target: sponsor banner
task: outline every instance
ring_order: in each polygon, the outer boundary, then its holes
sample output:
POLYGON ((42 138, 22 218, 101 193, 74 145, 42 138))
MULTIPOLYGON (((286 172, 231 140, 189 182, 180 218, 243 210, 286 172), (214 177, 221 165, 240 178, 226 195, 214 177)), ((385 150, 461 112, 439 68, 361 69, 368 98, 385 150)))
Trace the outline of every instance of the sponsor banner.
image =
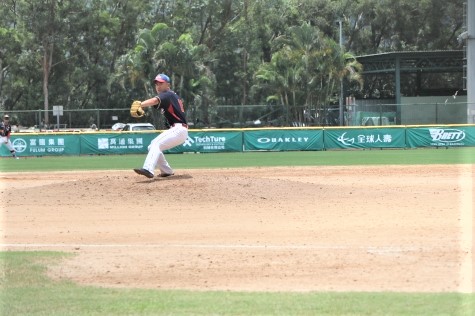
POLYGON ((407 128, 407 147, 413 148, 420 147, 452 147, 475 146, 475 126, 432 126, 434 127, 429 127, 407 128))
POLYGON ((81 154, 123 154, 142 153, 146 153, 148 149, 148 146, 154 138, 158 136, 157 132, 149 133, 142 132, 138 133, 126 133, 80 134, 81 154))
POLYGON ((324 145, 326 149, 353 149, 360 148, 358 149, 383 148, 405 148, 405 128, 372 128, 350 129, 346 128, 336 129, 325 129, 324 138, 324 145))
MULTIPOLYGON (((283 151, 339 149, 404 148, 429 147, 459 147, 468 146, 475 147, 475 125, 462 126, 454 125, 444 126, 363 128, 292 129, 276 129, 224 131, 215 130, 205 131, 190 131, 189 136, 185 143, 165 152, 173 153, 194 152, 240 152, 244 150, 249 151, 283 151)), ((86 154, 122 154, 147 153, 148 146, 158 134, 157 132, 129 132, 117 133, 52 134, 48 133, 34 134, 20 134, 16 133, 11 136, 11 142, 19 156, 75 155, 86 154)), ((0 156, 7 157, 11 155, 7 148, 3 144, 0 148, 0 156)))
POLYGON ((200 152, 204 153, 209 152, 241 152, 243 147, 242 135, 241 131, 232 132, 230 131, 220 131, 215 131, 198 132, 189 131, 188 137, 184 144, 181 145, 166 151, 166 153, 200 152))
POLYGON ((244 131, 244 150, 249 151, 261 150, 272 151, 321 150, 323 149, 323 129, 296 130, 262 130, 244 131))
MULTIPOLYGON (((12 134, 10 139, 15 150, 18 156, 35 156, 58 155, 75 155, 79 154, 79 139, 77 135, 57 134, 12 134)), ((2 145, 0 151, 1 156, 9 156, 11 155, 8 149, 2 145)))

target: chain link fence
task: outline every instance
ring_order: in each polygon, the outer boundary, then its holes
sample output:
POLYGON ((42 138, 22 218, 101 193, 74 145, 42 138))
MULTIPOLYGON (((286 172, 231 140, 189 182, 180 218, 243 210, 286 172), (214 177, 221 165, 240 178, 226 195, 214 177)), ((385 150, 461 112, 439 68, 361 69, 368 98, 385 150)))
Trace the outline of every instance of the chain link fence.
POLYGON ((356 104, 347 107, 346 116, 346 125, 355 126, 370 126, 393 125, 419 125, 442 124, 465 124, 474 118, 468 117, 468 103, 464 102, 456 103, 428 103, 406 104, 383 104, 361 105, 356 104))
MULTIPOLYGON (((398 125, 447 124, 466 124, 470 119, 475 120, 475 118, 469 118, 467 108, 469 104, 464 102, 446 104, 442 103, 412 104, 372 104, 360 105, 356 104, 344 106, 344 122, 340 125, 339 118, 339 109, 337 105, 314 108, 299 106, 290 108, 282 105, 248 105, 244 106, 224 105, 216 106, 210 111, 208 121, 200 120, 191 112, 187 114, 189 124, 191 128, 236 128, 326 126, 375 126, 398 125)), ((129 108, 113 108, 111 109, 86 109, 64 110, 58 115, 52 110, 37 110, 3 111, 3 114, 9 114, 11 123, 17 131, 80 130, 88 129, 111 130, 118 123, 151 123, 158 129, 166 129, 165 120, 157 110, 147 109, 145 118, 135 119, 130 116, 129 108)))

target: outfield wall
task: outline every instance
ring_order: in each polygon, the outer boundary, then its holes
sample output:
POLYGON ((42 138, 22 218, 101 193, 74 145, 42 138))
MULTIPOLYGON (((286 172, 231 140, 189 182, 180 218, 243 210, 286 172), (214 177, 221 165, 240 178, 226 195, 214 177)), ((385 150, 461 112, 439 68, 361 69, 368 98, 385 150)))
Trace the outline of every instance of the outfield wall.
MULTIPOLYGON (((203 153, 210 152, 276 151, 310 151, 344 149, 366 149, 444 147, 475 147, 475 125, 470 124, 462 125, 404 126, 360 127, 278 128, 242 129, 220 129, 190 130, 188 139, 185 143, 166 152, 171 153, 199 152, 203 153)), ((161 131, 149 132, 107 132, 100 131, 96 132, 19 133, 12 134, 11 141, 19 156, 74 155, 97 155, 145 153, 149 144, 161 131)), ((6 146, 1 146, 0 151, 0 156, 10 156, 6 146)))

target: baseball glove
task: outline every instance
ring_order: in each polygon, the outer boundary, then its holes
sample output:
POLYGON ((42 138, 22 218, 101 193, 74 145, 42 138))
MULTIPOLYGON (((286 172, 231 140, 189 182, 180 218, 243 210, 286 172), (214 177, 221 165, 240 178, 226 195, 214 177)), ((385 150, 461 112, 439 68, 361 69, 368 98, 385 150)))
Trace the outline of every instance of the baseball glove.
POLYGON ((139 101, 134 101, 131 106, 130 111, 131 116, 137 118, 143 117, 145 113, 141 106, 141 102, 139 101))

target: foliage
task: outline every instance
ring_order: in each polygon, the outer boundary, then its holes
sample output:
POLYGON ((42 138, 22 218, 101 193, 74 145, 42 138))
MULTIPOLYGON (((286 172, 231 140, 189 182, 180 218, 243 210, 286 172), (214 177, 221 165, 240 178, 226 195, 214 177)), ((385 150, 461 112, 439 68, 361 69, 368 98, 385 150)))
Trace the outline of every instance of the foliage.
MULTIPOLYGON (((350 94, 357 91, 360 84, 359 67, 352 56, 398 50, 444 50, 461 48, 455 37, 461 32, 463 0, 450 1, 434 0, 413 1, 407 0, 363 0, 357 1, 329 0, 239 0, 177 0, 173 1, 135 0, 7 0, 0 3, 0 42, 0 111, 29 110, 51 111, 51 105, 62 105, 67 109, 124 108, 134 99, 141 99, 154 94, 151 80, 158 72, 167 72, 173 79, 173 87, 185 99, 190 119, 208 125, 218 120, 216 105, 230 105, 275 104, 285 107, 283 118, 287 121, 303 121, 309 110, 323 110, 336 102, 340 80, 344 80, 350 94), (335 21, 342 20, 343 48, 338 45, 339 29, 335 21)), ((78 115, 77 120, 88 120, 78 115)))

